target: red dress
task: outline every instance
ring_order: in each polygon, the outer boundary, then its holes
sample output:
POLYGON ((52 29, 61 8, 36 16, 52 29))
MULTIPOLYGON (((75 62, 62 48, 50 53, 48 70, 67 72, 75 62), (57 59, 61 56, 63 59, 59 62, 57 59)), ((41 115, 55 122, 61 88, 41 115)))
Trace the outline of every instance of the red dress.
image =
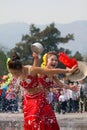
POLYGON ((43 88, 48 89, 53 87, 54 85, 54 83, 52 79, 51 79, 46 75, 44 76, 42 77, 44 78, 39 78, 39 82, 42 84, 43 88))
MULTIPOLYGON (((56 119, 55 114, 50 105, 46 99, 46 96, 44 92, 41 92, 37 93, 33 95, 26 94, 24 98, 24 130, 60 130, 59 126, 56 119)), ((20 81, 19 84, 20 82, 20 86, 24 87, 24 88, 29 90, 29 88, 34 88, 38 86, 41 80, 42 83, 42 80, 37 77, 39 76, 34 76, 34 77, 29 75, 27 79, 24 81, 20 81)))

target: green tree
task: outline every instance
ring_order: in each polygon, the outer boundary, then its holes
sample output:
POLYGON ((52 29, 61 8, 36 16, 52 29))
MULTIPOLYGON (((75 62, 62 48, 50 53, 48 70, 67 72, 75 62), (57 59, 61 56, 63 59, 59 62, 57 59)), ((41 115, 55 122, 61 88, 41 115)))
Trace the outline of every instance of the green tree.
POLYGON ((0 50, 0 76, 5 75, 3 74, 7 74, 7 70, 6 61, 7 60, 6 55, 4 52, 5 51, 0 50))
POLYGON ((84 61, 87 62, 87 55, 86 53, 83 57, 84 61))
POLYGON ((83 61, 83 57, 79 51, 78 50, 75 54, 75 55, 72 56, 74 57, 78 60, 76 61, 83 61))
POLYGON ((17 46, 8 53, 9 57, 11 57, 11 55, 13 52, 17 52, 19 55, 21 59, 22 62, 23 60, 23 64, 32 64, 33 58, 32 59, 32 54, 30 44, 26 44, 21 42, 15 45, 17 46))
POLYGON ((67 34, 67 36, 63 37, 61 37, 61 32, 56 28, 54 23, 53 23, 48 26, 42 31, 41 30, 40 37, 40 43, 41 41, 45 49, 45 53, 46 52, 54 50, 58 52, 61 51, 58 49, 58 45, 61 43, 66 43, 70 40, 74 40, 74 38, 73 34, 67 34))
MULTIPOLYGON (((60 43, 64 43, 64 44, 68 42, 70 40, 74 40, 74 38, 73 34, 68 34, 64 37, 61 37, 61 32, 56 28, 54 23, 51 24, 44 29, 42 30, 39 29, 41 28, 38 28, 33 24, 30 25, 29 34, 23 35, 22 38, 21 42, 16 44, 15 48, 12 49, 11 52, 14 51, 18 52, 22 58, 22 59, 24 63, 28 63, 32 64, 33 60, 32 57, 31 44, 36 42, 40 42, 44 47, 44 52, 42 53, 45 53, 49 51, 54 50, 58 52, 60 51, 58 47, 58 46, 60 43)), ((63 51, 67 51, 69 54, 70 52, 68 49, 63 51)))

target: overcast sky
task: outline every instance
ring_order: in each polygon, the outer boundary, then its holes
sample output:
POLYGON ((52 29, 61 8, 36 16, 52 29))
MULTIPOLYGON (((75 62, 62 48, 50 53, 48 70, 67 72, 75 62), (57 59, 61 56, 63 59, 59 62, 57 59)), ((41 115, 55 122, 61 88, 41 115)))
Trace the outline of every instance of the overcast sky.
POLYGON ((12 22, 23 22, 31 24, 31 23, 38 24, 48 24, 53 22, 58 23, 68 23, 79 20, 87 20, 87 0, 0 0, 0 24, 12 22))

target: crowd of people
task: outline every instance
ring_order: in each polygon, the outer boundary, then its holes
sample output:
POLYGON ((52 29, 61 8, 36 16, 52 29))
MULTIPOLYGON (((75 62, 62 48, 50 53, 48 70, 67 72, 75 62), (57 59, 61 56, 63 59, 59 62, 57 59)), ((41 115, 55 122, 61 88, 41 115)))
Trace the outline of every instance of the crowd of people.
POLYGON ((69 89, 63 89, 65 88, 61 89, 55 88, 50 88, 47 95, 47 98, 52 107, 54 111, 60 114, 61 113, 63 114, 68 113, 83 112, 87 112, 87 83, 83 80, 80 81, 76 83, 74 81, 74 83, 69 81, 69 80, 66 79, 68 78, 63 78, 62 81, 65 82, 66 82, 71 85, 77 84, 79 88, 80 89, 76 92, 69 89))
MULTIPOLYGON (((3 91, 1 92, 0 101, 0 110, 3 112, 18 112, 19 110, 19 94, 21 94, 21 98, 22 104, 21 106, 23 110, 24 114, 24 130, 30 130, 34 129, 38 130, 60 130, 59 125, 56 119, 55 115, 54 110, 59 113, 63 112, 63 114, 66 112, 78 111, 79 107, 78 106, 79 100, 81 95, 79 96, 78 84, 73 84, 68 82, 63 79, 61 81, 58 77, 58 74, 67 73, 71 73, 75 72, 78 68, 77 66, 73 66, 72 68, 64 69, 57 68, 58 62, 58 55, 54 52, 49 52, 43 56, 43 62, 39 68, 38 65, 38 55, 36 54, 32 55, 34 56, 34 62, 33 66, 29 65, 22 65, 22 63, 19 56, 15 53, 12 57, 12 58, 8 60, 7 64, 8 72, 10 73, 5 76, 3 76, 3 80, 7 80, 5 82, 1 83, 1 87, 3 91), (71 96, 75 94, 76 96, 71 96), (72 94, 70 93, 74 93, 74 94, 72 94)), ((81 97, 82 103, 83 101, 81 97)), ((87 108, 83 109, 86 110, 86 109, 87 108)), ((81 105, 82 106, 83 102, 81 105)))
POLYGON ((2 77, 2 80, 0 86, 1 84, 0 93, 0 112, 12 112, 16 113, 20 110, 17 109, 19 109, 18 105, 19 99, 18 101, 19 97, 19 87, 15 86, 14 86, 12 78, 12 75, 10 73, 7 75, 2 77))
MULTIPOLYGON (((58 89, 56 85, 54 85, 54 87, 49 88, 49 90, 47 92, 47 99, 48 101, 51 105, 53 110, 58 113, 60 114, 61 113, 65 114, 66 113, 75 112, 73 113, 78 112, 87 112, 87 83, 84 82, 84 80, 80 80, 82 81, 77 82, 78 88, 79 86, 79 91, 76 92, 69 89, 60 88, 60 86, 58 89)), ((19 110, 23 111, 23 93, 20 88, 16 87, 14 87, 10 81, 10 84, 4 87, 3 86, 3 91, 1 91, 0 96, 0 112, 8 112, 17 113, 21 111, 19 110)), ((68 84, 75 84, 77 83, 73 83, 68 80, 64 77, 65 78, 61 79, 62 82, 66 82, 68 84)), ((3 85, 5 85, 4 83, 3 85)))

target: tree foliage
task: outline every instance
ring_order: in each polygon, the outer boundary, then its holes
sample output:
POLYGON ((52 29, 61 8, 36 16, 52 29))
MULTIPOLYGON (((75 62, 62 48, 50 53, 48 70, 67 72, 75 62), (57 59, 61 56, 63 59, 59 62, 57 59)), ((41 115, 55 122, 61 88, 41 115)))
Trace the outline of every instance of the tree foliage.
POLYGON ((7 61, 6 54, 3 52, 5 51, 0 50, 0 76, 1 76, 7 73, 7 72, 6 59, 7 61))
POLYGON ((83 57, 83 59, 86 63, 87 61, 87 55, 86 53, 83 57))
POLYGON ((32 57, 31 44, 36 42, 40 42, 43 46, 44 48, 44 52, 42 53, 45 53, 49 51, 55 50, 55 51, 59 52, 60 50, 65 51, 68 53, 71 53, 68 49, 66 50, 62 48, 59 49, 58 46, 60 43, 64 43, 64 44, 68 42, 70 40, 74 40, 74 38, 73 34, 68 34, 64 37, 61 37, 61 32, 56 28, 54 23, 52 23, 44 29, 42 30, 34 25, 35 24, 31 24, 29 30, 29 34, 23 35, 22 38, 21 42, 17 43, 15 47, 15 48, 12 49, 11 52, 14 51, 18 52, 20 56, 25 64, 28 63, 32 64, 32 57))
POLYGON ((73 57, 74 57, 78 60, 76 61, 83 61, 83 58, 80 52, 78 50, 73 57))

